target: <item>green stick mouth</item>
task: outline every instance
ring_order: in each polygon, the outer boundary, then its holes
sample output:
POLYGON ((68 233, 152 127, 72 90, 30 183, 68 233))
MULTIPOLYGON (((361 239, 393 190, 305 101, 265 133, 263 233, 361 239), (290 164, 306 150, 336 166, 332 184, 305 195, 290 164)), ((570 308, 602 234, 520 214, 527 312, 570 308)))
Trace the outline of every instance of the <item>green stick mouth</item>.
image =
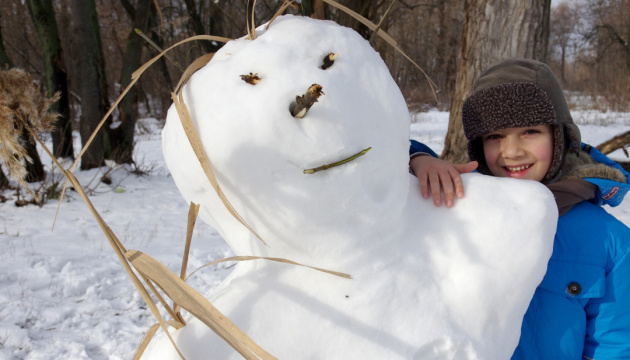
POLYGON ((372 147, 369 147, 356 154, 349 157, 340 161, 329 164, 327 164, 314 168, 310 169, 306 169, 302 172, 305 174, 313 174, 319 171, 322 171, 330 169, 330 168, 345 164, 361 156, 366 154, 368 151, 372 149, 372 147))

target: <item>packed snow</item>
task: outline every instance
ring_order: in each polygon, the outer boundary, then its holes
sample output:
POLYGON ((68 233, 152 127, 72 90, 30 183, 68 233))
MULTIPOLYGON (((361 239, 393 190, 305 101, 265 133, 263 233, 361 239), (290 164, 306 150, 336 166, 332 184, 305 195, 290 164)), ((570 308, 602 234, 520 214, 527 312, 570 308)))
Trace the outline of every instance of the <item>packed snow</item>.
MULTIPOLYGON (((217 212, 221 221, 216 230, 199 220, 195 228, 189 270, 236 253, 273 255, 353 275, 352 281, 292 265, 267 263, 263 260, 242 264, 224 263, 198 271, 188 282, 211 300, 269 352, 280 358, 314 358, 328 350, 345 358, 375 358, 375 352, 427 359, 448 356, 491 358, 481 354, 507 353, 517 327, 504 322, 516 318, 515 308, 525 311, 526 304, 514 291, 525 297, 526 280, 519 289, 509 272, 540 265, 511 261, 493 266, 508 268, 506 273, 494 270, 492 277, 485 266, 506 254, 533 256, 536 249, 523 248, 521 232, 532 231, 531 223, 504 227, 516 209, 528 212, 518 216, 540 224, 541 237, 551 226, 536 216, 546 208, 533 208, 531 199, 513 190, 544 194, 538 186, 475 176, 467 176, 467 197, 452 209, 434 209, 431 200, 422 200, 411 176, 406 173, 406 148, 401 144, 410 132, 397 123, 397 130, 373 132, 375 106, 368 103, 369 112, 355 105, 356 117, 337 118, 339 124, 325 123, 319 139, 308 140, 295 128, 282 127, 262 133, 260 125, 252 122, 224 126, 211 119, 211 126, 236 133, 222 145, 232 150, 228 153, 207 150, 230 201, 270 246, 265 247, 225 215, 216 200, 203 216, 206 221, 217 212), (313 175, 301 174, 303 168, 318 166, 353 154, 371 145, 372 151, 348 164, 313 175), (511 341, 502 349, 484 348, 498 339, 476 339, 471 329, 494 334, 511 341), (311 205, 305 211, 317 221, 332 220, 325 226, 314 226, 290 211, 301 205, 311 205), (274 196, 287 177, 297 183, 279 198, 274 196), (288 353, 292 346, 306 344, 308 353, 288 353), (364 344, 347 357, 345 344, 364 344), (390 198, 378 198, 375 189, 389 191, 390 198), (505 231, 513 232, 512 241, 496 236, 505 231), (303 229, 281 220, 285 218, 305 224, 303 229), (258 140, 243 150, 230 147, 258 140), (496 294, 509 295, 508 306, 501 297, 491 300, 496 294), (412 340, 406 329, 425 337, 412 340), (312 328, 315 323, 326 327, 329 333, 312 328), (313 330, 320 338, 304 339, 313 330), (490 318, 490 312, 512 316, 490 318), (390 151, 379 152, 379 146, 391 146, 390 151), (461 297, 470 291, 480 298, 461 297), (260 296, 258 305, 247 294, 260 296), (399 206, 393 216, 387 206, 399 206), (261 156, 270 163, 253 163, 261 156), (388 200, 382 209, 374 209, 380 202, 388 200), (240 183, 225 181, 236 175, 240 183), (305 318, 289 318, 289 314, 301 314, 305 318), (506 220, 487 223, 489 217, 506 220), (369 229, 358 226, 363 222, 371 224, 369 229), (248 165, 247 176, 239 175, 248 165), (338 333, 340 339, 326 337, 338 333), (376 179, 363 182, 368 175, 376 179), (493 289, 491 285, 510 289, 493 289)), ((130 359, 143 334, 155 321, 132 285, 84 203, 72 190, 64 199, 54 231, 52 227, 58 203, 51 201, 42 206, 15 207, 14 191, 4 191, 8 200, 0 205, 0 359, 130 359)), ((75 173, 81 183, 88 186, 93 204, 127 248, 142 250, 179 273, 185 238, 188 205, 179 192, 162 156, 161 120, 141 119, 135 158, 147 174, 138 176, 118 167, 75 173), (109 172, 112 184, 97 183, 104 172, 109 172)), ((572 112, 586 143, 597 144, 630 129, 630 114, 580 112, 572 112)), ((428 144, 439 153, 447 127, 448 113, 433 111, 411 115, 411 137, 428 144)), ((349 94, 333 90, 336 86, 323 84, 325 94, 302 121, 324 121, 349 94)), ((608 210, 630 226, 630 203, 608 210)), ((311 80, 298 85, 294 77, 295 89, 283 90, 292 98, 306 90, 311 80)), ((185 333, 208 334, 194 322, 178 336, 185 340, 185 333)), ((188 181, 199 185, 206 197, 211 197, 199 174, 188 181)), ((385 103, 400 106, 398 96, 387 93, 385 103)), ((154 348, 168 348, 168 341, 157 338, 154 348)), ((194 359, 199 341, 186 347, 194 359)), ((242 71, 272 74, 272 69, 247 69, 242 71)), ((344 51, 330 70, 343 66, 344 51)), ((280 122, 299 121, 281 114, 276 119, 280 122)), ((218 345, 218 340, 210 336, 207 342, 218 345)), ((387 121, 392 121, 392 109, 388 109, 387 121)), ((611 157, 624 160, 621 151, 611 157)))
MULTIPOLYGON (((262 261, 238 263, 226 281, 208 296, 211 302, 257 343, 276 358, 333 359, 504 359, 509 357, 518 343, 521 321, 533 292, 545 273, 557 220, 557 211, 551 193, 539 183, 469 175, 464 180, 471 194, 454 209, 437 209, 421 198, 416 181, 407 171, 410 117, 403 97, 378 53, 354 31, 332 23, 291 16, 279 18, 266 32, 260 31, 256 40, 240 39, 229 43, 184 86, 183 97, 227 199, 268 245, 264 244, 229 213, 210 184, 190 144, 175 107, 171 107, 163 133, 165 160, 184 199, 201 205, 200 217, 219 231, 235 254, 281 258, 352 275, 352 280, 290 265, 262 261), (325 93, 303 118, 294 118, 289 111, 291 102, 314 83, 321 85, 325 93), (304 174, 304 170, 341 160, 368 148, 366 154, 346 164, 313 174, 304 174), (321 69, 322 59, 331 52, 340 55, 330 68, 321 69), (255 86, 242 80, 240 74, 257 73, 261 79, 255 86), (303 46, 303 39, 310 39, 308 47, 303 46)), ((194 319, 173 335, 186 359, 204 359, 210 354, 219 359, 237 359, 242 357, 199 321, 194 319)), ((175 359, 179 356, 164 336, 146 353, 146 359, 175 359)))

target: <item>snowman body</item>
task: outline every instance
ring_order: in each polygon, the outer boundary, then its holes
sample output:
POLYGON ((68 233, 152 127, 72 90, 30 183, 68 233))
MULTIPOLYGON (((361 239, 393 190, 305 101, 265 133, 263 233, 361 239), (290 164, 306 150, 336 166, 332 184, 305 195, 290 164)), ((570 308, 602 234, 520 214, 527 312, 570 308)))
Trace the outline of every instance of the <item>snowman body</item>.
MULTIPOLYGON (((540 183, 496 178, 473 174, 463 176, 467 194, 453 209, 437 208, 421 197, 415 177, 408 173, 409 115, 405 102, 381 57, 355 32, 331 22, 287 16, 278 19, 254 40, 239 39, 226 44, 206 66, 193 75, 183 89, 183 97, 218 181, 231 204, 268 245, 264 244, 230 214, 211 187, 187 139, 176 111, 171 107, 163 134, 165 160, 184 199, 200 204, 200 217, 218 230, 235 254, 284 258, 303 264, 350 274, 351 280, 305 267, 262 260, 240 262, 222 284, 207 295, 212 304, 269 353, 280 359, 508 359, 518 342, 522 318, 550 257, 557 216, 552 196, 540 183), (289 111, 291 104, 313 84, 320 84, 324 93, 303 118, 294 118, 289 111), (339 161, 369 147, 371 151, 345 164, 309 175, 304 170, 339 161), (322 59, 329 53, 339 54, 332 66, 322 70, 322 59), (257 74, 261 79, 255 86, 242 80, 240 75, 257 74)), ((239 359, 239 355, 199 321, 191 318, 186 326, 172 334, 187 359, 239 359)), ((179 357, 165 337, 153 343, 144 359, 174 359, 179 357)))

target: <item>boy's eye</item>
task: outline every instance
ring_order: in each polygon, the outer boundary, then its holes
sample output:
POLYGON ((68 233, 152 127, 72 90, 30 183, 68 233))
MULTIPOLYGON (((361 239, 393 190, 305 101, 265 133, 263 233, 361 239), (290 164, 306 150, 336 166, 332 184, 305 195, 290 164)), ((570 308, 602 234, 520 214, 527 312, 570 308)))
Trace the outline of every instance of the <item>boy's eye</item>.
POLYGON ((527 135, 536 134, 540 133, 540 131, 536 129, 528 129, 523 133, 527 135))
POLYGON ((492 140, 499 139, 502 137, 498 134, 492 134, 488 135, 483 139, 488 140, 492 140))

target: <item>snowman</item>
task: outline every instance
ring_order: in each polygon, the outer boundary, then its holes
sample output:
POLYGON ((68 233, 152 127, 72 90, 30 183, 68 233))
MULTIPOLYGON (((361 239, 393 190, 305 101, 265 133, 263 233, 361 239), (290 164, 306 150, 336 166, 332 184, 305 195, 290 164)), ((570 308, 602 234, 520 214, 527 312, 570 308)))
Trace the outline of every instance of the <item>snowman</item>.
MULTIPOLYGON (((255 40, 239 39, 227 43, 206 66, 197 71, 183 88, 183 98, 217 180, 231 205, 256 233, 251 232, 228 211, 209 182, 194 153, 175 108, 171 107, 163 133, 163 148, 166 162, 185 201, 200 204, 200 218, 217 229, 236 255, 283 258, 306 265, 351 275, 347 278, 305 267, 263 260, 239 262, 221 285, 203 296, 266 351, 280 359, 508 359, 519 341, 521 321, 534 291, 544 274, 551 251, 557 215, 552 196, 540 183, 469 174, 463 177, 468 194, 451 209, 439 208, 421 197, 416 178, 408 172, 409 114, 406 103, 379 54, 355 32, 332 22, 282 15, 267 28, 261 27, 255 40)), ((186 326, 171 333, 186 359, 240 359, 240 355, 197 319, 190 318, 186 326)), ((179 359, 171 343, 163 336, 152 343, 143 359, 179 359)))

